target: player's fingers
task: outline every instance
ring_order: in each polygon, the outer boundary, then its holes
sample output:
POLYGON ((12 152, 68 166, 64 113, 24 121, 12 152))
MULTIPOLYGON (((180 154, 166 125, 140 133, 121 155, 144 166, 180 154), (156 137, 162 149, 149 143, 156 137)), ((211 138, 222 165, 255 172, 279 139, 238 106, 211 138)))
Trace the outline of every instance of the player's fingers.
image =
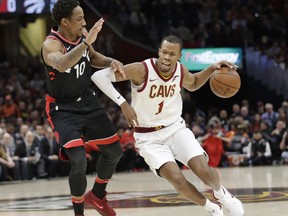
POLYGON ((125 73, 120 71, 120 72, 122 79, 126 79, 126 74, 125 73))
POLYGON ((93 32, 101 30, 104 23, 104 22, 103 18, 101 21, 101 19, 97 21, 90 30, 90 32, 93 32))
POLYGON ((97 25, 102 25, 104 22, 104 20, 105 19, 101 18, 97 21, 96 22, 94 25, 94 26, 97 25))
POLYGON ((139 125, 136 113, 133 112, 131 117, 130 120, 132 126, 134 127, 138 125, 139 125))
POLYGON ((133 124, 134 122, 134 126, 138 126, 139 124, 137 117, 136 120, 135 118, 133 124))
POLYGON ((123 64, 119 62, 120 63, 113 62, 113 65, 112 65, 114 72, 119 72, 121 77, 123 78, 121 79, 126 79, 126 75, 123 68, 123 64))

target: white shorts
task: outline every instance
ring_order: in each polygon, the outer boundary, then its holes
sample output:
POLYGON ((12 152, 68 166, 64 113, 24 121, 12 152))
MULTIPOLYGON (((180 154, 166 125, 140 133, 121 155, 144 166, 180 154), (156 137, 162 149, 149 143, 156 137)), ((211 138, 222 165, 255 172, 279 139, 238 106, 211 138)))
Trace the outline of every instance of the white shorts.
POLYGON ((145 161, 153 172, 158 175, 156 171, 164 164, 170 161, 176 162, 175 159, 187 166, 190 159, 196 156, 203 155, 208 156, 204 150, 196 139, 192 131, 186 127, 185 121, 181 117, 176 122, 164 128, 154 132, 144 133, 138 133, 134 132, 134 136, 136 141, 136 146, 139 150, 140 155, 145 159, 145 161))

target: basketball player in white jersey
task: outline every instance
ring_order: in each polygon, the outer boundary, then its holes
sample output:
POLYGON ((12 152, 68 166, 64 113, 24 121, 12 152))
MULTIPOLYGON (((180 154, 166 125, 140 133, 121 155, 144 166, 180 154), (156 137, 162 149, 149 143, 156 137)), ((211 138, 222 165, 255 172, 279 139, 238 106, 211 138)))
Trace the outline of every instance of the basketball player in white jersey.
MULTIPOLYGON (((217 172, 207 164, 208 156, 197 141, 194 136, 191 130, 185 127, 185 120, 181 118, 182 110, 182 100, 180 92, 183 87, 190 91, 195 91, 205 84, 215 69, 219 69, 222 65, 237 69, 237 66, 225 61, 221 61, 208 67, 202 71, 194 74, 190 73, 186 67, 179 63, 183 44, 181 40, 176 36, 171 35, 162 39, 161 46, 158 51, 158 59, 154 58, 148 59, 142 62, 132 63, 124 66, 126 79, 131 81, 132 97, 131 105, 135 110, 131 109, 129 114, 123 113, 130 125, 135 127, 135 132, 136 146, 139 150, 141 155, 154 173, 170 182, 181 195, 191 201, 201 206, 208 211, 210 216, 219 216, 223 215, 222 205, 227 210, 231 216, 243 216, 244 210, 241 201, 236 198, 226 189, 221 185, 217 172), (215 198, 222 204, 220 205, 211 202, 207 199, 189 182, 185 178, 175 160, 176 159, 187 166, 206 184, 213 190, 215 198)), ((100 89, 116 103, 121 96, 115 89, 111 83, 112 82, 125 80, 118 74, 113 72, 112 69, 104 69, 93 74, 92 79, 100 89)))

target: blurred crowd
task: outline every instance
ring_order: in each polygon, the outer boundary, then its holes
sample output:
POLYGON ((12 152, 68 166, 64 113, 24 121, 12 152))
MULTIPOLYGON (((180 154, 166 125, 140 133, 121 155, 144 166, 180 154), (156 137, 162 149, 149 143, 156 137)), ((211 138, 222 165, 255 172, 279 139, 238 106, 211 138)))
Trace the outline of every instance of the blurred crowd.
POLYGON ((146 45, 157 48, 162 37, 169 34, 175 34, 181 37, 184 42, 184 48, 221 47, 236 47, 253 46, 258 50, 272 58, 285 69, 288 62, 287 30, 288 24, 288 2, 284 0, 179 0, 153 0, 149 1, 141 0, 108 0, 106 1, 90 1, 103 15, 103 17, 111 23, 125 36, 146 45))
MULTIPOLYGON (((252 1, 238 0, 155 0, 151 1, 135 0, 108 0, 106 1, 92 1, 96 8, 124 35, 149 46, 156 46, 164 35, 173 33, 179 35, 183 39, 185 48, 191 48, 231 46, 243 47, 247 43, 262 51, 278 63, 286 67, 287 61, 287 39, 286 35, 288 12, 288 3, 283 0, 252 1)), ((43 66, 38 57, 31 57, 23 56, 8 60, 0 54, 0 181, 12 181, 59 177, 68 175, 69 169, 69 163, 60 159, 58 155, 59 146, 55 141, 54 135, 44 116, 45 79, 43 66)), ((288 102, 284 100, 280 107, 275 107, 268 101, 249 101, 244 99, 230 108, 211 107, 207 113, 200 110, 193 110, 193 96, 187 92, 183 92, 183 98, 184 102, 183 115, 187 125, 194 133, 200 143, 210 156, 209 164, 214 167, 270 165, 280 165, 288 163, 288 138, 287 134, 288 102)), ((123 150, 123 156, 117 167, 116 172, 135 172, 149 169, 135 147, 135 141, 133 137, 133 129, 129 128, 118 106, 94 87, 117 129, 123 150)), ((94 174, 99 153, 99 149, 87 146, 87 174, 94 174)), ((119 83, 118 87, 129 102, 130 94, 128 85, 119 83)))

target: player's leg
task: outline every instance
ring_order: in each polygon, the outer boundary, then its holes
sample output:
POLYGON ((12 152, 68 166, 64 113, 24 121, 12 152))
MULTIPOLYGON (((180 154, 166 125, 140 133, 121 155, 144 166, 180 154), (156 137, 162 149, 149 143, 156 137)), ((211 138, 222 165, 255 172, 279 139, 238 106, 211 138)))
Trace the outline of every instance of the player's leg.
POLYGON ((215 198, 217 198, 223 205, 227 209, 231 216, 241 216, 244 214, 244 210, 241 201, 236 198, 229 193, 224 187, 220 185, 220 182, 218 174, 215 169, 209 166, 207 162, 207 157, 205 152, 201 146, 195 138, 193 134, 189 129, 185 128, 180 130, 175 133, 174 138, 175 143, 174 148, 175 154, 177 159, 189 167, 202 181, 213 189, 215 198), (186 141, 189 140, 189 142, 186 141))
POLYGON ((187 181, 175 160, 170 148, 162 142, 158 144, 156 143, 150 143, 154 141, 152 137, 144 138, 143 143, 138 135, 138 139, 139 137, 137 146, 139 149, 140 154, 145 160, 145 161, 149 166, 152 171, 158 176, 165 178, 168 182, 172 184, 179 193, 181 195, 190 201, 204 207, 210 214, 212 216, 222 216, 223 212, 220 206, 216 204, 212 203, 208 200, 196 189, 194 185, 187 181))
POLYGON ((201 155, 202 156, 197 156, 188 161, 188 165, 191 170, 206 184, 212 188, 214 193, 214 197, 226 208, 230 215, 231 216, 240 216, 244 215, 244 209, 242 203, 225 188, 220 184, 219 176, 215 169, 211 167, 209 167, 207 162, 205 158, 205 156, 201 155))
POLYGON ((84 211, 84 194, 86 190, 87 185, 86 172, 87 162, 86 155, 86 151, 83 145, 81 146, 71 148, 67 148, 66 147, 65 152, 68 156, 71 164, 71 167, 69 175, 69 183, 72 201, 73 206, 75 214, 76 215, 83 215, 84 211))
POLYGON ((47 112, 47 118, 52 128, 55 135, 56 141, 61 145, 62 155, 67 159, 69 159, 71 166, 69 174, 69 183, 71 195, 71 198, 75 215, 84 215, 84 196, 86 189, 87 185, 86 174, 86 169, 87 165, 86 154, 83 141, 81 138, 81 130, 83 122, 83 118, 79 115, 74 116, 73 112, 63 112, 54 108, 58 105, 55 103, 50 103, 48 107, 49 107, 49 112, 47 112))
POLYGON ((194 185, 190 184, 189 183, 184 176, 176 162, 168 162, 166 163, 160 167, 159 172, 160 176, 164 178, 170 183, 171 183, 180 195, 199 205, 204 206, 206 202, 206 198, 196 189, 194 185))
POLYGON ((116 166, 120 159, 122 155, 122 150, 121 146, 119 142, 119 138, 114 127, 106 114, 101 116, 98 115, 95 119, 91 117, 89 122, 86 126, 84 130, 84 138, 87 144, 92 147, 96 145, 100 149, 101 153, 97 161, 96 172, 97 174, 92 190, 86 193, 85 198, 85 202, 87 206, 91 206, 97 210, 101 215, 107 215, 111 216, 116 214, 115 212, 108 203, 106 199, 106 189, 107 185, 115 170, 116 166))

